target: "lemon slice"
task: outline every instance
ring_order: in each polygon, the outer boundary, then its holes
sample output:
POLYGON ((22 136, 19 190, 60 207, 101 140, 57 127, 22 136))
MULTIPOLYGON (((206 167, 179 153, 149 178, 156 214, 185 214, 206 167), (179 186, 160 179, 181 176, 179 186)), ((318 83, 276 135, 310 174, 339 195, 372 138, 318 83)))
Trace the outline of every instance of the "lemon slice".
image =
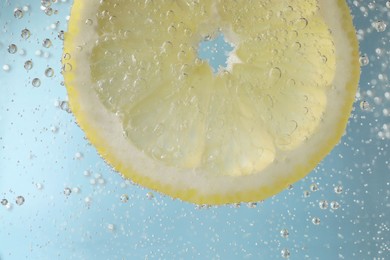
POLYGON ((101 156, 125 177, 141 185, 176 198, 199 204, 221 204, 262 200, 279 192, 309 173, 339 141, 346 128, 359 78, 358 44, 347 4, 345 0, 261 0, 251 1, 165 0, 157 1, 119 0, 91 1, 75 0, 64 45, 63 71, 71 108, 79 124, 101 156), (214 73, 207 61, 198 58, 198 46, 206 38, 215 37, 220 32, 235 49, 229 54, 227 67, 214 73))

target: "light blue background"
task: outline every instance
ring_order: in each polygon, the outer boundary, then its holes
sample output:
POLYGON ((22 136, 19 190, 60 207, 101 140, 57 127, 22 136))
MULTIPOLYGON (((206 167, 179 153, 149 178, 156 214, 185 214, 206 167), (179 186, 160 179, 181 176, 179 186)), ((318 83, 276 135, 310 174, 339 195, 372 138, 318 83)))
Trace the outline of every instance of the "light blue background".
POLYGON ((386 133, 385 123, 390 128, 389 116, 382 110, 389 109, 389 87, 390 27, 383 32, 377 32, 371 24, 379 19, 389 23, 389 9, 385 7, 385 0, 369 5, 369 1, 355 1, 361 5, 356 6, 349 2, 355 17, 355 24, 361 38, 361 53, 369 55, 370 63, 363 68, 359 92, 346 134, 340 143, 310 175, 279 194, 251 208, 243 205, 239 208, 227 206, 198 209, 193 205, 153 193, 154 197, 150 199, 146 196, 149 190, 133 185, 111 169, 97 154, 75 122, 73 115, 62 110, 57 104, 67 99, 65 87, 61 85, 61 63, 62 42, 58 37, 58 32, 66 29, 66 18, 69 14, 72 1, 59 1, 51 6, 59 12, 48 17, 40 8, 40 1, 2 0, 0 4, 0 200, 6 198, 11 204, 11 208, 0 205, 0 260, 21 259, 282 259, 281 250, 286 247, 291 253, 290 259, 390 259, 389 186, 389 138, 381 138, 379 132, 386 133), (319 200, 336 201, 342 206, 337 210, 319 209, 319 200), (29 6, 22 19, 13 18, 13 8, 29 6), (320 189, 304 199, 303 194, 315 182, 320 189), (33 35, 27 40, 21 39, 20 32, 27 27, 33 35), (23 67, 24 62, 30 59, 35 63, 33 69, 27 72, 23 67), (362 100, 367 100, 371 107, 365 112, 358 107, 362 100), (45 77, 44 70, 50 66, 56 71, 52 78, 45 77), (7 48, 12 42, 18 46, 17 54, 8 53, 7 48), (35 89, 30 82, 36 77, 41 78, 41 86, 35 89), (47 49, 41 45, 45 38, 51 39, 53 46, 47 49), (20 206, 15 203, 15 197, 24 195, 25 203, 20 206), (285 228, 290 232, 288 239, 281 237, 280 231, 285 228), (121 194, 128 194, 130 200, 124 204, 120 198, 121 194), (337 195, 333 188, 342 184, 343 192, 337 195), (66 187, 74 189, 68 197, 63 193, 66 187), (313 216, 321 219, 320 225, 312 224, 313 216), (4 64, 10 65, 10 72, 2 69, 4 64), (91 203, 85 203, 85 198, 91 198, 91 203), (37 50, 43 51, 41 56, 36 55, 37 50), (114 231, 108 228, 110 224, 114 225, 114 231), (75 158, 80 152, 83 158, 75 158), (36 188, 41 183, 42 189, 36 188))

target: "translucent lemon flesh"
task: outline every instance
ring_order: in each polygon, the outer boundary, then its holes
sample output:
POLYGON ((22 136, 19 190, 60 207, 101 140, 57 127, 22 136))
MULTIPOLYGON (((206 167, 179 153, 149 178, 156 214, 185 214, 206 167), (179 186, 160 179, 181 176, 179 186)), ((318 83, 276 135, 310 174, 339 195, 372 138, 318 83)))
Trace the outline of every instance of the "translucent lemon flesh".
POLYGON ((348 8, 343 0, 293 0, 219 1, 167 0, 156 1, 120 0, 95 2, 75 0, 64 45, 64 76, 72 110, 79 124, 102 156, 122 174, 135 182, 173 197, 200 204, 218 204, 261 200, 275 194, 309 173, 339 140, 345 129, 354 98, 359 76, 358 46, 348 8), (215 73, 207 62, 197 57, 199 43, 207 37, 213 37, 220 32, 235 47, 229 56, 227 69, 215 73))

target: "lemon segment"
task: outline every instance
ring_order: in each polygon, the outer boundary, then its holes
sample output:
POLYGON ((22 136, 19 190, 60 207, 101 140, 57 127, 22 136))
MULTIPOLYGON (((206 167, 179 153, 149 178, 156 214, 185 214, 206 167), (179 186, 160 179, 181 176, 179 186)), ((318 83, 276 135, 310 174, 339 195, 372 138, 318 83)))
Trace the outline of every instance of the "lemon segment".
POLYGON ((219 204, 261 200, 273 195, 308 174, 338 142, 345 129, 352 106, 359 77, 358 46, 348 7, 343 0, 311 0, 213 1, 167 0, 155 1, 117 0, 96 2, 75 0, 64 45, 64 77, 72 110, 79 124, 103 158, 125 177, 135 182, 173 197, 199 204, 219 204), (199 43, 206 38, 214 38, 220 31, 235 48, 230 54, 227 68, 215 74, 207 62, 197 57, 199 43))

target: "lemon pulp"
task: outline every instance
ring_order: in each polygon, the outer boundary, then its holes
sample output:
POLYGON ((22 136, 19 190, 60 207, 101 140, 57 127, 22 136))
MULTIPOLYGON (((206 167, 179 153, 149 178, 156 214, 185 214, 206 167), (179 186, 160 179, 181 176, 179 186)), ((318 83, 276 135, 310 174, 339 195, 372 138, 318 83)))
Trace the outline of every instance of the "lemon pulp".
POLYGON ((133 1, 123 0, 92 2, 75 0, 65 41, 64 75, 72 110, 78 122, 101 155, 121 173, 135 182, 177 198, 196 203, 217 204, 261 200, 274 194, 306 175, 332 148, 339 140, 344 131, 352 105, 359 75, 357 42, 348 8, 344 0, 244 1, 133 1), (197 48, 200 41, 221 32, 234 47, 228 61, 228 68, 215 74, 207 62, 197 58, 197 48))

